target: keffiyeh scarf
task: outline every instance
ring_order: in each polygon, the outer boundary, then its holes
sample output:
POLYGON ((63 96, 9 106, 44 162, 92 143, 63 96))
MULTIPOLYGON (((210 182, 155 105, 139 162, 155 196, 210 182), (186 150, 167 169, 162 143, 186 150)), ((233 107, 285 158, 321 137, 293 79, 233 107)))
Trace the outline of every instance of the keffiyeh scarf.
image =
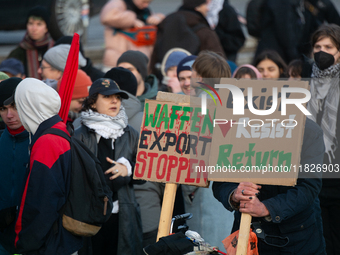
POLYGON ((27 32, 26 33, 23 39, 20 43, 19 46, 26 50, 27 64, 27 72, 28 70, 27 76, 39 79, 41 79, 41 75, 37 72, 40 64, 38 58, 39 58, 37 49, 48 46, 48 49, 52 47, 54 44, 54 42, 49 33, 46 33, 44 37, 40 40, 38 41, 32 40, 29 36, 27 32))
POLYGON ((111 139, 113 141, 120 137, 124 134, 124 129, 128 123, 128 118, 125 111, 125 108, 121 105, 119 113, 114 117, 113 117, 90 110, 81 113, 81 123, 89 128, 94 130, 97 134, 106 139, 111 139))
POLYGON ((313 114, 309 117, 316 122, 317 114, 323 110, 323 113, 321 121, 321 127, 323 131, 324 135, 324 141, 330 164, 334 158, 335 160, 335 152, 338 147, 338 142, 336 136, 337 113, 339 108, 340 84, 340 64, 334 65, 324 70, 320 70, 314 63, 311 84, 311 99, 309 103, 307 108, 313 114), (324 106, 322 110, 323 104, 324 106))

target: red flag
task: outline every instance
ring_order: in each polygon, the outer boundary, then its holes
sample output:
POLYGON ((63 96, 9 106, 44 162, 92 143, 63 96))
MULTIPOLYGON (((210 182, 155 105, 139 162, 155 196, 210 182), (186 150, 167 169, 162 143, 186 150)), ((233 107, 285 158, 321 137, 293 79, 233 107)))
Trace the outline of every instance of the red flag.
POLYGON ((79 56, 79 36, 76 32, 74 34, 72 42, 68 56, 64 72, 62 78, 59 90, 59 95, 61 99, 61 108, 58 115, 62 118, 64 123, 68 122, 67 121, 70 105, 73 93, 75 81, 77 75, 79 56))

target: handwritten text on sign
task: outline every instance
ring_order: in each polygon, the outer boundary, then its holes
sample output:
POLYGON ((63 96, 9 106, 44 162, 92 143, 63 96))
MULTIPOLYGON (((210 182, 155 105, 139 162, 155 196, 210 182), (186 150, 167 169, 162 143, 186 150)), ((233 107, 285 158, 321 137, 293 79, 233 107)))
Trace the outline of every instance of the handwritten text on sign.
POLYGON ((143 123, 140 135, 137 157, 137 161, 134 174, 134 179, 142 179, 160 182, 178 183, 202 186, 207 186, 207 173, 198 173, 194 171, 196 166, 205 166, 208 162, 208 153, 205 152, 210 149, 212 139, 213 127, 212 118, 209 114, 202 116, 200 107, 195 107, 180 105, 166 101, 161 101, 147 100, 145 106, 143 123))

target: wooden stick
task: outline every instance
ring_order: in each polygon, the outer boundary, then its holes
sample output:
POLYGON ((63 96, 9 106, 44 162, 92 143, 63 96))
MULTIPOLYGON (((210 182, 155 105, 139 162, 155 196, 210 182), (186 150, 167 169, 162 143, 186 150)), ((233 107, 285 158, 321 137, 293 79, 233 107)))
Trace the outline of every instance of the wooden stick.
POLYGON ((247 255, 247 254, 249 239, 250 228, 252 217, 251 215, 246 213, 242 213, 241 218, 239 233, 238 242, 237 244, 236 255, 247 255))
POLYGON ((169 235, 174 205, 177 187, 177 184, 173 183, 166 183, 165 187, 162 206, 159 224, 158 230, 157 241, 162 237, 169 235))

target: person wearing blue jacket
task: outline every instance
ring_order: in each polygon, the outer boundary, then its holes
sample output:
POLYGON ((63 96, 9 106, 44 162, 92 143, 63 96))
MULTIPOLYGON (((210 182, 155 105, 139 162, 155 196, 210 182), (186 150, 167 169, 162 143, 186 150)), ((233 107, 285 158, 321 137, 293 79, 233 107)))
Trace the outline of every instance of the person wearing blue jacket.
MULTIPOLYGON (((27 175, 26 169, 29 159, 28 149, 29 141, 29 137, 28 133, 24 128, 20 120, 14 103, 8 102, 8 98, 12 96, 17 86, 22 79, 20 78, 14 77, 5 80, 0 83, 0 114, 6 126, 4 131, 0 138, 0 211, 8 209, 19 205, 27 175)), ((5 255, 10 254, 0 244, 0 254, 5 255)))
MULTIPOLYGON (((215 198, 219 200, 228 211, 235 211, 234 218, 233 232, 239 228, 241 213, 249 213, 252 217, 252 225, 257 228, 260 227, 266 235, 271 235, 271 237, 265 239, 259 238, 258 243, 258 250, 260 255, 271 254, 326 254, 325 247, 325 241, 323 235, 320 202, 318 196, 322 186, 321 173, 306 172, 299 172, 296 186, 292 187, 268 185, 257 185, 249 182, 233 183, 213 182, 213 191, 215 198)), ((308 165, 311 170, 312 164, 316 165, 322 165, 325 149, 323 138, 323 133, 320 127, 310 119, 306 118, 305 129, 301 154, 301 159, 300 164, 303 166, 308 165)))

